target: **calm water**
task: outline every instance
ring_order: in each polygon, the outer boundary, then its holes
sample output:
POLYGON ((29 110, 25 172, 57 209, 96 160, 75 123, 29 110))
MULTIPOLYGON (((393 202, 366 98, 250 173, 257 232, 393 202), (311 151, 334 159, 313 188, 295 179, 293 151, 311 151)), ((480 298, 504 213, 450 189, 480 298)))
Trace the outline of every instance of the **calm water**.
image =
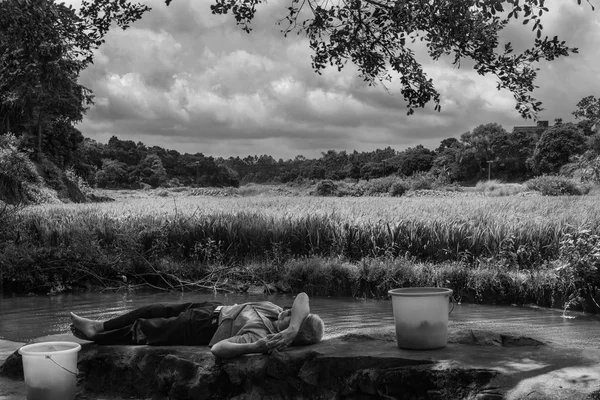
MULTIPOLYGON (((268 300, 283 306, 293 304, 293 295, 255 296, 235 294, 185 293, 112 292, 108 293, 88 293, 51 296, 21 297, 0 297, 0 339, 23 342, 42 336, 69 332, 69 310, 89 318, 104 319, 143 305, 160 302, 179 302, 215 300, 228 304, 240 303, 248 301, 268 300)), ((600 317, 595 315, 573 314, 574 318, 563 318, 562 311, 522 307, 492 306, 463 304, 456 306, 450 317, 450 325, 454 327, 489 330, 530 336, 546 342, 577 347, 596 346, 600 338, 600 317)), ((394 326, 392 305, 390 300, 368 300, 347 298, 311 297, 311 310, 321 316, 326 324, 326 337, 332 337, 359 327, 394 326)))
MULTIPOLYGON (((253 301, 268 300, 283 306, 287 305, 291 306, 294 300, 293 295, 280 295, 265 296, 237 294, 189 293, 139 292, 118 292, 70 294, 53 296, 13 297, 0 298, 0 339, 24 342, 40 336, 69 332, 69 312, 72 311, 82 316, 95 319, 105 319, 146 304, 170 302, 198 302, 210 300, 231 304, 253 301)), ((377 327, 384 323, 393 325, 393 318, 391 302, 387 301, 361 300, 348 298, 311 298, 311 311, 320 315, 327 323, 326 335, 330 337, 354 327, 377 327)))

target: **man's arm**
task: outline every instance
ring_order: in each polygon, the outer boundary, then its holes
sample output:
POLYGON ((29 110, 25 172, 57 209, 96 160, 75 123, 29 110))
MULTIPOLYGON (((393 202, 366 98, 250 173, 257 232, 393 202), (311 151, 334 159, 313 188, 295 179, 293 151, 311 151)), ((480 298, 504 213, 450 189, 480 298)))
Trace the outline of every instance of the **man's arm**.
POLYGON ((231 340, 234 338, 223 339, 212 346, 211 351, 216 357, 223 358, 231 358, 247 354, 258 353, 267 353, 272 351, 278 344, 280 340, 271 340, 277 335, 270 334, 265 337, 251 343, 238 343, 231 340))
POLYGON ((227 339, 221 340, 211 347, 211 352, 216 356, 222 358, 230 358, 253 353, 264 353, 276 350, 283 350, 291 344, 296 336, 302 323, 310 312, 309 302, 309 298, 307 294, 303 292, 297 295, 292 306, 290 323, 289 327, 277 334, 268 336, 252 343, 238 343, 232 342, 227 339))
POLYGON ((289 327, 285 331, 289 331, 294 333, 294 337, 291 339, 293 340, 298 332, 303 321, 309 315, 310 311, 309 302, 309 298, 306 293, 302 292, 297 295, 292 306, 291 313, 291 319, 289 327))
POLYGON ((269 351, 282 350, 290 346, 295 338, 303 321, 310 314, 309 298, 306 293, 302 292, 297 295, 292 306, 291 313, 291 318, 289 327, 277 334, 273 336, 269 339, 269 351))
POLYGON ((267 352, 269 349, 267 344, 268 338, 262 338, 255 342, 251 343, 237 343, 229 341, 229 339, 223 339, 211 347, 211 351, 216 357, 223 358, 230 358, 240 356, 246 354, 267 352))

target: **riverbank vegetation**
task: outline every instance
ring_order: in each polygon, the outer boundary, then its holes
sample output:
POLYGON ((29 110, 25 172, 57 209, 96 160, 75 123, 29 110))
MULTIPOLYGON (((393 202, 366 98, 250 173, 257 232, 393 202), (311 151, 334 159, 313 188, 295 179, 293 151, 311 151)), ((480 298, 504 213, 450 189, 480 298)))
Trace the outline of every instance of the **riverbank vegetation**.
POLYGON ((1 258, 5 289, 15 292, 56 292, 81 289, 92 286, 101 290, 134 288, 141 285, 170 290, 245 290, 251 286, 272 290, 305 290, 313 294, 382 297, 393 287, 423 285, 452 287, 459 298, 474 301, 514 303, 532 302, 542 306, 578 306, 594 312, 600 280, 597 268, 600 264, 600 197, 596 195, 551 197, 530 194, 525 196, 488 196, 462 193, 456 196, 340 198, 272 196, 234 197, 189 196, 125 197, 112 203, 39 205, 14 212, 4 212, 1 232, 4 249, 1 258))

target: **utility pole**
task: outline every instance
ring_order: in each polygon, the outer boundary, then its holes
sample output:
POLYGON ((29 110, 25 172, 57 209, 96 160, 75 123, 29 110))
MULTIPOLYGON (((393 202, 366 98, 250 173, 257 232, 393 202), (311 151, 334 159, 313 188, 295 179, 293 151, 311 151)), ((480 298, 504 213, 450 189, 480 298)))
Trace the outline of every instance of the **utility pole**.
POLYGON ((488 165, 488 182, 491 178, 491 164, 494 162, 492 161, 487 161, 488 165))

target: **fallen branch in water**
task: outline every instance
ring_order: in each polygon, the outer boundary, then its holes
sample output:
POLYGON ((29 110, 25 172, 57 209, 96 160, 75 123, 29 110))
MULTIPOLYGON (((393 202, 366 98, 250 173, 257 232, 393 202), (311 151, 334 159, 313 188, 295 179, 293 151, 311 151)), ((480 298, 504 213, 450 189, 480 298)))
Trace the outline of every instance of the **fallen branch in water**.
MULTIPOLYGON (((183 279, 173 274, 157 270, 153 264, 148 259, 138 252, 136 252, 136 256, 140 258, 153 272, 152 276, 158 277, 160 279, 172 290, 184 290, 185 288, 208 289, 215 291, 220 291, 231 292, 231 290, 219 286, 220 276, 214 281, 210 279, 213 275, 214 269, 208 277, 198 281, 191 281, 183 279), (175 285, 165 278, 168 278, 176 283, 175 285)), ((141 277, 139 274, 133 274, 134 277, 141 277)), ((219 270, 226 269, 226 267, 224 267, 219 270)), ((147 284, 147 281, 142 277, 142 278, 147 284)), ((154 286, 149 284, 150 286, 154 286)))

